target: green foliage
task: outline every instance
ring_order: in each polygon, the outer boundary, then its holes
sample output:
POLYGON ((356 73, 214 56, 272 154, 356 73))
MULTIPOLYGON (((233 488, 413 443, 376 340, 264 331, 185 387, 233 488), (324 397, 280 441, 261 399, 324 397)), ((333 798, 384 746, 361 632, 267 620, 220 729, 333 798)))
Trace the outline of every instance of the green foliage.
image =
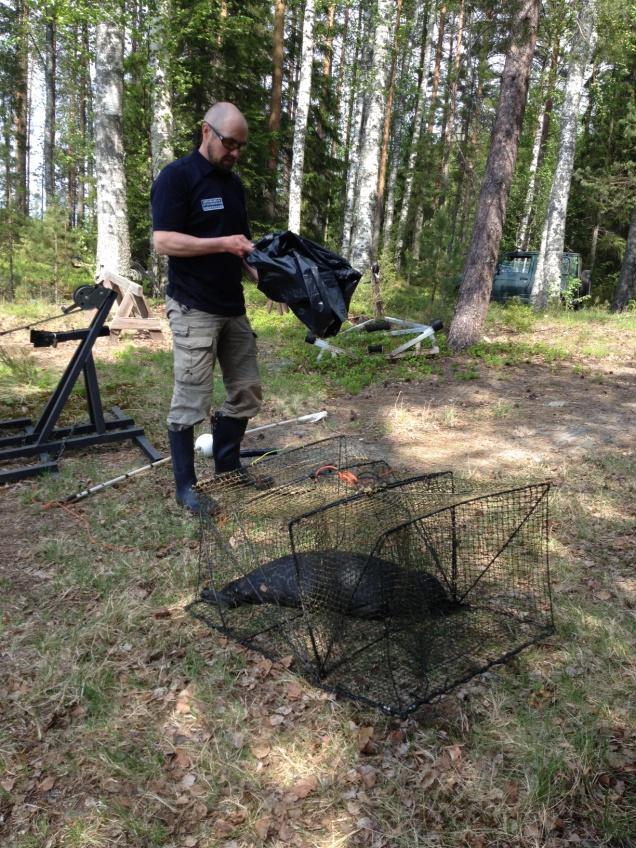
POLYGON ((12 289, 17 298, 31 298, 35 297, 56 301, 66 298, 76 286, 92 282, 90 271, 94 245, 92 235, 83 230, 70 228, 65 211, 57 206, 45 212, 44 218, 10 219, 11 210, 0 209, 0 225, 4 219, 8 223, 6 228, 0 227, 0 290, 7 296, 12 289))

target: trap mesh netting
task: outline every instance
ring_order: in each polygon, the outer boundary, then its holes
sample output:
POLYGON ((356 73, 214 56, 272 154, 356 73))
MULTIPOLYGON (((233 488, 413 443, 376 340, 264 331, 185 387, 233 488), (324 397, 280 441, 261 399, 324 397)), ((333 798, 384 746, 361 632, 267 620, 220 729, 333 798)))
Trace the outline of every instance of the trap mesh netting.
POLYGON ((221 512, 203 520, 197 597, 190 607, 193 614, 231 637, 274 658, 293 654, 296 668, 312 683, 401 716, 543 637, 553 630, 547 547, 549 484, 532 485, 488 494, 455 492, 451 472, 400 478, 383 459, 369 456, 358 443, 341 436, 275 455, 244 473, 222 475, 199 485, 200 492, 220 504, 221 512))

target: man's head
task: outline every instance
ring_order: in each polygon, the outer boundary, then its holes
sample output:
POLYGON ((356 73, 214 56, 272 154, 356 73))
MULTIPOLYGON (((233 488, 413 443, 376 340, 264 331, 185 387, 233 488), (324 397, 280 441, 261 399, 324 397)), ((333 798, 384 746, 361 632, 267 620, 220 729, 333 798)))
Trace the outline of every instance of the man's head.
POLYGON ((213 105, 208 111, 205 116, 202 128, 202 138, 199 152, 210 162, 223 170, 230 171, 234 166, 247 142, 248 128, 246 120, 236 106, 227 102, 220 102, 213 105))

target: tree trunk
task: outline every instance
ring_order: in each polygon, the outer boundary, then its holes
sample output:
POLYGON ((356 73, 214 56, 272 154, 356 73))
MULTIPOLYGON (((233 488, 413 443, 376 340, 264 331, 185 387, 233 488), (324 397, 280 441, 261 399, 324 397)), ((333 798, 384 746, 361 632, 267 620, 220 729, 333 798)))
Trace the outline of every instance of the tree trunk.
POLYGON ((83 224, 86 214, 86 199, 87 167, 86 155, 88 126, 88 100, 90 96, 89 58, 89 32, 87 23, 83 22, 81 26, 82 34, 80 49, 80 66, 78 90, 78 127, 82 148, 78 163, 77 194, 77 207, 76 222, 79 227, 83 224))
POLYGON ((569 69, 561 114, 561 128, 558 157, 546 215, 531 297, 533 305, 538 309, 545 308, 549 300, 559 299, 561 287, 561 262, 564 245, 566 219, 579 119, 579 109, 584 82, 584 74, 591 57, 596 40, 595 23, 596 15, 595 0, 582 0, 577 21, 573 34, 569 69))
POLYGON ((277 173, 278 168, 279 134, 281 123, 284 50, 285 0, 276 0, 273 39, 273 54, 272 87, 268 127, 270 135, 268 169, 270 173, 270 182, 267 199, 267 216, 270 222, 275 219, 277 173))
POLYGON ((45 29, 45 84, 46 94, 43 160, 44 171, 45 205, 48 210, 55 204, 55 141, 56 119, 56 29, 55 12, 53 8, 50 13, 52 17, 47 21, 45 29))
POLYGON ((354 58, 350 66, 352 70, 347 88, 348 94, 348 110, 346 114, 346 126, 344 134, 345 164, 346 175, 341 249, 342 255, 350 259, 351 244, 359 171, 360 154, 364 112, 365 92, 366 64, 361 57, 362 47, 366 38, 366 28, 362 4, 359 9, 354 58))
POLYGON ((497 258, 499 251, 509 192, 515 166, 520 134, 527 97, 531 66, 537 35, 540 0, 519 0, 512 23, 512 36, 503 71, 500 95, 484 178, 482 183, 473 235, 464 270, 458 298, 448 337, 449 348, 454 351, 462 350, 478 341, 483 331, 497 258))
POLYGON ((439 189, 436 193, 436 205, 440 207, 447 196, 449 167, 455 134, 455 126, 457 111, 457 100, 460 66, 463 50, 463 44, 465 20, 465 0, 461 0, 456 26, 457 30, 452 58, 449 57, 449 78, 447 82, 448 98, 448 105, 445 109, 442 131, 442 159, 440 167, 439 189))
POLYGON ((612 306, 612 312, 621 312, 627 307, 628 303, 636 298, 636 207, 632 212, 626 246, 619 279, 614 295, 612 306))
POLYGON ((524 207, 524 214, 518 230, 516 241, 518 247, 525 251, 528 247, 530 235, 530 223, 533 211, 536 187, 536 178, 547 142, 553 101, 553 91, 556 79, 560 46, 558 37, 552 51, 551 62, 546 90, 541 90, 540 95, 542 99, 537 122, 529 171, 529 179, 524 207))
POLYGON ((95 159, 97 194, 97 244, 96 267, 98 273, 105 268, 125 276, 130 272, 130 242, 127 213, 127 198, 124 165, 124 152, 122 126, 123 64, 124 34, 117 24, 110 22, 99 22, 96 29, 95 91, 95 159))
POLYGON ((369 79, 370 87, 369 104, 361 153, 357 209, 352 240, 351 261, 353 266, 364 272, 371 264, 371 258, 374 219, 377 195, 382 133, 386 103, 387 58, 390 33, 389 23, 393 16, 394 3, 389 0, 378 0, 372 65, 369 79))
POLYGON ((18 20, 18 31, 16 55, 15 84, 14 96, 15 108, 14 115, 16 162, 15 199, 18 212, 27 217, 29 213, 28 145, 28 87, 29 65, 28 33, 29 23, 29 7, 28 0, 17 0, 16 9, 18 20))
MULTIPOLYGON (((156 178, 159 173, 175 156, 172 143, 173 121, 171 94, 167 71, 164 62, 166 57, 167 35, 170 18, 170 0, 158 0, 155 13, 150 22, 149 43, 149 60, 151 71, 151 98, 152 120, 150 130, 150 142, 152 165, 152 179, 156 178)), ((168 277, 168 259, 156 253, 151 236, 150 241, 150 274, 152 282, 152 295, 159 298, 164 292, 168 277)))
MULTIPOLYGON (((396 244, 396 254, 400 255, 403 249, 406 225, 411 202, 413 185, 423 123, 425 115, 427 85, 428 81, 428 70, 432 51, 434 23, 436 14, 436 4, 432 1, 430 7, 423 35, 418 92, 408 161, 406 173, 404 192, 402 199, 398 227, 398 236, 396 244)), ((441 48, 440 50, 440 63, 441 61, 441 48)))
POLYGON ((386 179, 393 110, 399 43, 398 39, 403 0, 396 0, 396 18, 395 31, 396 35, 393 46, 389 76, 387 101, 385 110, 376 196, 371 253, 373 257, 377 257, 379 246, 382 225, 386 179))
POLYGON ((311 94, 311 81, 313 64, 315 9, 315 0, 306 0, 303 24, 302 58, 298 92, 297 107, 294 122, 294 132, 289 194, 288 229, 299 234, 301 223, 302 187, 304 168, 305 141, 311 94))
MULTIPOLYGON (((333 0, 329 3, 327 19, 327 29, 325 41, 322 72, 323 78, 328 81, 331 78, 333 65, 333 52, 334 30, 336 11, 336 4, 333 0)), ((402 0, 397 1, 402 3, 402 0)))

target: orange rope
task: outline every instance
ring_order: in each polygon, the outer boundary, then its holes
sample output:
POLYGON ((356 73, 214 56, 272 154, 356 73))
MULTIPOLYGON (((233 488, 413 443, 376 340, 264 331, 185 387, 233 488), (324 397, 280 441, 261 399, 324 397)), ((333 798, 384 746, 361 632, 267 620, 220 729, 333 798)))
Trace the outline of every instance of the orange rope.
POLYGON ((340 480, 351 486, 355 486, 360 485, 361 482, 357 476, 352 472, 348 470, 338 470, 337 466, 330 465, 326 465, 319 468, 315 473, 315 477, 318 478, 321 473, 327 471, 334 471, 340 480))

